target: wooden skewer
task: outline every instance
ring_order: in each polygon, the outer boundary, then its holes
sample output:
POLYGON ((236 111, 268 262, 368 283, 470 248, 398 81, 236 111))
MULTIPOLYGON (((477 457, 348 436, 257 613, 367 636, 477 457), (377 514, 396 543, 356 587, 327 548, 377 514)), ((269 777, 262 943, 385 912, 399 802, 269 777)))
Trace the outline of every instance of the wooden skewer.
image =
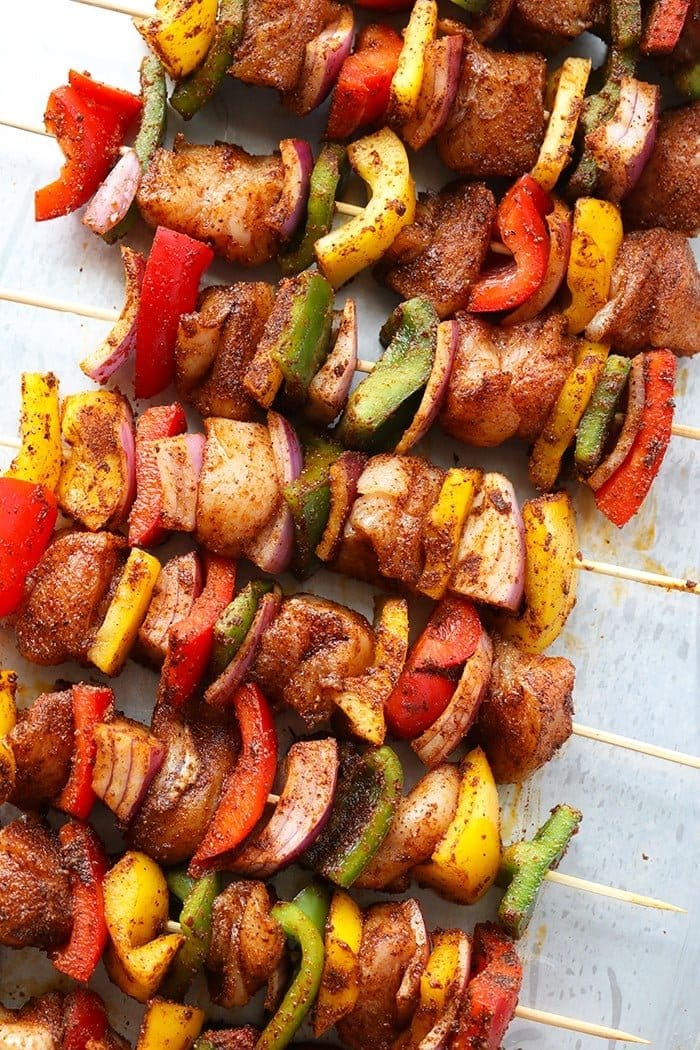
POLYGON ((561 1015, 519 1005, 515 1011, 514 1016, 519 1019, 576 1032, 598 1038, 633 1043, 641 1045, 651 1045, 649 1041, 638 1036, 616 1029, 571 1018, 561 1015))
POLYGON ((624 736, 593 728, 574 722, 572 726, 574 734, 590 740, 607 744, 696 769, 700 769, 700 758, 689 754, 643 742, 624 736))
POLYGON ((556 871, 549 871, 544 875, 547 881, 570 888, 584 891, 636 905, 653 909, 683 914, 687 914, 687 909, 658 899, 613 887, 556 871))
POLYGON ((75 0, 75 2, 135 18, 152 18, 156 13, 155 9, 148 10, 144 6, 125 3, 121 0, 118 3, 113 0, 75 0))

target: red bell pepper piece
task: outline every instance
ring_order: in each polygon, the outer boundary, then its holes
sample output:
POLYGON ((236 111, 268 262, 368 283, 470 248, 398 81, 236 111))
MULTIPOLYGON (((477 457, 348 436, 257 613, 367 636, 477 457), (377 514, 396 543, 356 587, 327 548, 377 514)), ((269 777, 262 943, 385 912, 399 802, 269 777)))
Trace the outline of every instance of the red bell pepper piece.
POLYGON ((158 226, 146 265, 136 323, 135 391, 137 398, 149 398, 161 392, 173 380, 175 368, 175 346, 179 321, 182 314, 190 312, 195 308, 201 276, 213 259, 214 253, 209 246, 186 235, 158 226))
POLYGON ((446 708, 454 692, 461 668, 475 652, 482 630, 480 620, 473 603, 466 598, 451 595, 442 600, 431 616, 423 632, 410 649, 404 669, 385 704, 385 716, 392 733, 400 739, 413 739, 425 731, 446 708))
POLYGON ((397 68, 399 56, 403 45, 402 37, 391 28, 381 25, 368 25, 359 33, 355 52, 344 60, 334 89, 325 136, 331 139, 341 139, 351 136, 358 128, 378 122, 386 112, 389 102, 390 85, 397 68))
POLYGON ((47 547, 53 532, 57 515, 57 503, 54 495, 44 486, 18 479, 2 477, 0 481, 0 617, 14 612, 21 602, 27 576, 36 566, 47 547))
POLYGON ((96 993, 83 989, 76 989, 67 996, 64 1005, 64 1028, 61 1046, 63 1050, 89 1050, 96 1045, 107 1046, 107 1043, 97 1042, 105 1039, 109 1031, 109 1023, 103 1002, 96 993))
POLYGON ((497 222, 502 242, 512 253, 513 261, 484 272, 471 288, 468 309, 474 312, 489 312, 513 309, 529 299, 540 287, 546 275, 550 249, 549 231, 544 218, 554 207, 550 197, 530 175, 526 174, 521 177, 505 195, 499 204, 497 222))
POLYGON ((505 1032, 515 1010, 522 981, 522 964, 515 950, 513 942, 495 923, 483 923, 475 926, 472 962, 472 974, 467 989, 464 1008, 459 1020, 457 1031, 449 1044, 450 1050, 499 1050, 505 1032))
POLYGON ((159 524, 162 505, 162 488, 152 442, 184 433, 187 428, 187 420, 183 406, 177 402, 171 405, 150 407, 137 419, 135 445, 136 496, 130 512, 128 539, 130 546, 149 547, 164 541, 168 532, 159 524))
POLYGON ((673 400, 676 360, 670 350, 654 350, 644 354, 643 367, 645 396, 640 425, 627 456, 615 472, 595 493, 595 502, 599 509, 619 528, 625 525, 641 506, 660 467, 670 440, 675 405, 673 400))
POLYGON ((129 126, 142 109, 142 103, 139 97, 93 80, 89 76, 70 70, 69 83, 51 92, 44 117, 46 129, 55 136, 65 156, 65 162, 56 181, 35 192, 35 219, 41 221, 65 215, 86 203, 102 182, 115 162, 129 126))
POLYGON ((656 0, 647 17, 641 42, 641 50, 646 54, 667 54, 673 51, 678 42, 686 20, 690 6, 690 0, 656 0))
POLYGON ((104 720, 105 713, 114 707, 114 695, 111 688, 80 683, 72 686, 72 707, 74 730, 74 749, 69 779, 55 803, 56 808, 80 820, 87 820, 96 797, 92 787, 92 776, 95 762, 96 746, 93 733, 95 725, 104 720))
POLYGON ((277 736, 272 712, 261 690, 255 684, 245 684, 238 689, 231 700, 240 729, 241 751, 237 763, 225 782, 218 805, 204 838, 190 864, 189 873, 198 878, 207 871, 224 866, 228 855, 243 843, 261 818, 276 775, 278 750, 277 736))
POLYGON ((204 675, 210 659, 213 646, 213 634, 215 622, 232 599, 235 590, 236 562, 208 553, 204 555, 205 577, 205 587, 194 603, 191 614, 174 624, 169 633, 167 651, 160 678, 158 700, 178 708, 191 698, 204 675))
MULTIPOLYGON (((73 925, 70 941, 51 955, 54 967, 75 980, 85 982, 89 980, 103 953, 108 935, 104 914, 103 882, 109 866, 102 845, 94 830, 89 825, 76 821, 70 821, 58 831, 63 860, 69 872, 73 909, 73 925)), ((83 1046, 79 1043, 71 1044, 63 1043, 64 1047, 70 1045, 83 1046)))

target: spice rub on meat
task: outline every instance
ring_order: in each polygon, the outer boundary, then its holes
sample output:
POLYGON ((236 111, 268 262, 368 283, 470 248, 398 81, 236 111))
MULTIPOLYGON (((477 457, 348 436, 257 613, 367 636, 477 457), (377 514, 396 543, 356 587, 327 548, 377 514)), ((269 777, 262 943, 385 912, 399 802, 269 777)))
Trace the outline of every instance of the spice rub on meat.
POLYGON ((281 244, 280 224, 284 217, 278 210, 283 184, 283 166, 279 153, 268 156, 253 156, 237 145, 221 143, 210 145, 189 144, 182 135, 176 135, 173 150, 158 148, 142 180, 138 194, 138 205, 144 220, 153 226, 162 225, 211 244, 215 251, 231 262, 247 266, 261 265, 276 256, 281 244))
POLYGON ((63 865, 58 841, 47 825, 32 818, 21 818, 10 823, 0 831, 0 943, 13 948, 35 947, 49 951, 62 945, 69 939, 72 928, 72 899, 69 876, 63 865))
POLYGON ((28 709, 19 713, 17 722, 7 738, 15 758, 15 781, 9 799, 3 799, 24 810, 39 809, 59 795, 69 778, 74 746, 74 729, 72 695, 70 690, 40 695, 28 709))
POLYGON ((593 318, 585 331, 590 340, 612 344, 618 353, 634 354, 652 347, 667 348, 680 355, 692 355, 700 351, 700 275, 691 247, 684 235, 655 227, 649 230, 633 232, 625 236, 614 263, 609 301, 593 318))
POLYGON ((65 532, 56 536, 29 577, 25 597, 18 613, 15 627, 17 646, 21 655, 32 662, 42 665, 55 665, 71 658, 86 664, 88 652, 107 606, 115 575, 125 559, 126 542, 122 537, 106 532, 95 533, 65 532))
POLYGON ((442 319, 467 306, 470 288, 480 272, 488 249, 497 207, 493 194, 484 184, 463 184, 447 187, 438 193, 420 193, 414 223, 403 228, 374 272, 377 278, 406 300, 418 295, 429 298, 442 319))
POLYGON ((553 313, 548 316, 508 327, 500 327, 466 314, 459 314, 459 338, 447 396, 440 417, 440 424, 447 433, 459 440, 472 445, 484 447, 496 446, 512 437, 533 441, 540 432, 573 366, 573 340, 566 335, 566 324, 562 315, 553 313))
POLYGON ((515 177, 532 168, 537 159, 545 129, 544 96, 546 64, 542 55, 493 51, 478 43, 467 31, 464 36, 464 53, 457 94, 447 121, 436 137, 437 150, 444 164, 461 175, 482 178, 499 176, 515 177))
POLYGON ((547 3, 537 0, 516 0, 508 25, 509 36, 521 46, 532 49, 555 51, 593 26, 604 22, 609 6, 607 0, 551 0, 547 3))
POLYGON ((293 708, 311 729, 328 720, 333 710, 332 702, 324 693, 324 685, 359 675, 369 666, 374 654, 374 634, 368 622, 362 615, 334 602, 308 594, 299 594, 284 600, 278 616, 264 634, 253 667, 251 677, 271 700, 293 708))
POLYGON ((691 237, 700 233, 700 101, 661 114, 654 149, 636 185, 623 202, 623 216, 626 229, 658 227, 681 232, 691 237))
POLYGON ((274 302, 275 287, 263 282, 246 282, 224 287, 218 286, 205 289, 201 295, 198 311, 181 316, 176 347, 176 387, 179 395, 190 403, 204 416, 215 416, 247 421, 257 418, 260 408, 247 391, 243 383, 243 377, 260 341, 274 302))
POLYGON ((489 687, 479 711, 477 732, 496 780, 505 783, 522 782, 548 761, 571 735, 573 710, 572 697, 575 669, 567 658, 525 654, 513 644, 494 635, 494 656, 489 687))
POLYGON ((253 85, 271 87, 283 92, 290 92, 297 86, 302 70, 306 45, 326 27, 339 18, 343 6, 328 0, 297 0, 293 3, 281 3, 277 0, 256 0, 246 5, 243 37, 228 72, 238 80, 253 85))

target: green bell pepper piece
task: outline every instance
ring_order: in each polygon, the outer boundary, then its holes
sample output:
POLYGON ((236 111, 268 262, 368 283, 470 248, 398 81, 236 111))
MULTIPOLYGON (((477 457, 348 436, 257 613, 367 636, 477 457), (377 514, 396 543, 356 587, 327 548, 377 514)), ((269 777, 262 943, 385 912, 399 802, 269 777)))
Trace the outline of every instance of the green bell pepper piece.
POLYGON ((305 452, 303 473, 294 481, 284 486, 283 494, 292 512, 294 523, 294 552, 291 569, 299 579, 304 579, 313 573, 319 562, 315 551, 327 524, 331 506, 330 483, 330 468, 343 452, 342 447, 327 437, 307 432, 303 440, 305 452))
MULTIPOLYGON (((156 56, 149 54, 143 59, 140 69, 140 86, 143 105, 140 125, 134 144, 134 149, 140 161, 142 173, 146 171, 156 150, 163 140, 165 134, 167 114, 167 92, 165 70, 156 56)), ((134 201, 123 219, 114 227, 101 236, 109 244, 113 244, 130 230, 139 214, 137 205, 134 201)))
POLYGON ((610 355, 607 360, 601 377, 593 392, 592 396, 578 427, 575 448, 575 462, 580 473, 586 477, 591 475, 600 461, 607 440, 618 403, 626 385, 631 367, 631 359, 617 355, 610 355))
POLYGON ((371 373, 351 394, 337 429, 338 436, 347 447, 373 452, 395 445, 410 421, 422 391, 430 376, 433 365, 439 319, 429 300, 417 297, 400 305, 382 331, 380 339, 390 338, 388 348, 371 373))
POLYGON ((403 775, 400 762, 394 751, 386 746, 368 749, 362 754, 353 744, 342 747, 338 784, 331 814, 325 829, 305 854, 306 861, 312 869, 343 888, 350 887, 377 852, 388 832, 403 788, 403 775))
POLYGON ((640 0, 610 0, 610 27, 613 46, 618 49, 628 49, 636 46, 640 43, 642 30, 642 20, 640 0))
POLYGON ((326 924, 330 907, 330 894, 328 888, 317 882, 312 882, 301 890, 291 902, 301 909, 314 924, 321 935, 324 936, 326 924))
POLYGON ((692 100, 700 100, 700 61, 683 66, 679 69, 674 78, 675 85, 680 92, 688 98, 692 100))
POLYGON ((281 324, 270 346, 270 355, 280 368, 285 380, 285 393, 287 400, 296 406, 303 404, 306 399, 309 385, 326 358, 330 347, 334 293, 331 284, 318 272, 306 271, 296 277, 283 279, 280 292, 289 295, 288 315, 285 323, 281 324))
POLYGON ((233 56, 243 37, 246 11, 246 0, 221 0, 219 9, 215 34, 208 52, 201 65, 192 73, 178 82, 171 96, 170 104, 185 120, 189 120, 215 95, 221 84, 225 75, 233 60, 233 56))
POLYGON ((476 14, 484 11, 490 2, 490 0, 451 0, 451 2, 470 13, 476 14))
POLYGON ((205 1037, 200 1037, 194 1042, 192 1050, 216 1050, 215 1046, 210 1040, 205 1037))
POLYGON ((294 246, 279 258, 282 271, 286 276, 296 274, 306 269, 314 262, 314 246, 317 240, 330 231, 334 214, 335 201, 340 184, 348 168, 346 147, 341 144, 330 142, 324 145, 314 165, 310 179, 306 222, 303 231, 295 240, 294 246))
POLYGON ((581 812, 565 804, 560 804, 553 810, 551 815, 531 841, 521 841, 506 848, 502 856, 498 879, 499 884, 508 886, 498 909, 498 918, 504 929, 514 938, 519 939, 526 930, 533 912, 539 890, 547 872, 558 864, 565 852, 582 819, 581 812))
POLYGON ((211 943, 214 902, 220 890, 219 874, 212 871, 197 881, 188 876, 184 869, 174 869, 166 874, 169 889, 183 904, 179 920, 185 940, 174 959, 163 986, 163 993, 174 999, 181 999, 205 961, 211 943))
POLYGON ((317 996, 321 981, 324 959, 324 941, 313 920, 295 903, 279 903, 271 909, 271 915, 279 922, 288 938, 301 949, 301 957, 298 970, 279 1007, 262 1033, 256 1045, 256 1050, 281 1050, 289 1044, 310 1010, 317 996))
POLYGON ((261 600, 264 595, 272 591, 274 585, 272 581, 257 579, 249 582, 226 608, 216 621, 214 628, 214 642, 212 656, 212 669, 217 676, 225 669, 240 649, 252 624, 261 600))

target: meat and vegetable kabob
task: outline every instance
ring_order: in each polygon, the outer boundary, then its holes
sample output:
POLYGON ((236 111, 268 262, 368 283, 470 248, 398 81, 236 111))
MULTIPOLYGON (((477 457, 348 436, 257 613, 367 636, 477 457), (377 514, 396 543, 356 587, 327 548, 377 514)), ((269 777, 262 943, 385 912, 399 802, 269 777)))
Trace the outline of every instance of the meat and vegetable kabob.
MULTIPOLYGON (((442 1034, 437 1037, 442 1038, 442 1042, 435 1043, 433 1035, 433 1042, 427 1045, 447 1045, 446 1041, 449 1039, 449 1045, 454 1046, 463 1046, 474 1045, 474 1039, 480 1037, 483 1044, 486 1039, 490 1038, 493 1045, 500 1040, 503 1028, 500 1033, 496 1028, 490 1027, 486 1033, 483 1029, 478 1033, 474 1030, 469 1030, 469 1025, 471 1022, 464 1021, 464 1025, 462 1022, 454 1022, 454 1018, 452 1017, 449 1022, 448 1034, 446 1034, 443 1027, 442 1034), (457 1024, 457 1031, 453 1030, 457 1024)), ((367 1025, 367 1020, 366 1016, 359 1016, 355 1015, 359 1009, 361 1015, 364 1004, 360 1004, 360 1007, 356 1006, 360 999, 356 999, 355 1003, 349 1007, 349 1015, 343 1026, 343 1035, 344 1033, 345 1027, 351 1036, 351 1045, 359 1045, 364 1046, 366 1042, 354 1043, 352 1042, 354 1026, 360 1026, 360 1030, 365 1030, 361 1028, 363 1023, 367 1025)), ((412 1030, 412 1024, 411 1027, 411 1034, 404 1037, 400 1037, 400 1041, 397 1045, 409 1046, 414 1045, 419 1046, 421 1040, 427 1036, 426 1028, 429 1032, 429 1021, 426 1025, 426 1017, 421 1017, 420 1024, 417 1024, 415 1033, 412 1030)), ((397 1002, 396 1011, 401 1010, 402 1025, 403 1023, 405 1026, 405 1015, 404 1011, 406 1010, 405 1001, 405 988, 403 988, 404 979, 409 970, 411 970, 411 981, 413 982, 412 987, 416 989, 416 967, 412 967, 408 966, 408 969, 397 974, 397 984, 400 990, 402 987, 404 992, 403 1006, 397 1002)), ((373 934, 375 941, 372 946, 372 952, 374 958, 377 953, 376 949, 379 943, 384 943, 386 939, 386 916, 381 917, 377 916, 377 922, 373 928, 375 932, 373 934)), ((236 1040, 240 1035, 244 1040, 247 1036, 252 1041, 250 1045, 259 1045, 263 1046, 276 1045, 284 1045, 282 1044, 270 1042, 270 1039, 278 1038, 279 1030, 276 1031, 268 1035, 268 1042, 266 1042, 266 1034, 261 1036, 262 1042, 258 1043, 257 1041, 258 1037, 256 1033, 251 1034, 251 1033, 241 1035, 241 1033, 231 1034, 231 1038, 236 1040)), ((370 996, 366 1008, 369 1012, 369 1024, 373 1027, 369 1029, 373 1034, 373 1041, 374 1041, 376 1020, 375 1019, 370 1011, 377 1008, 377 1004, 370 996)), ((298 916, 288 916, 287 923, 288 921, 290 927, 288 932, 293 932, 298 940, 302 941, 302 948, 303 946, 303 939, 298 937, 299 928, 298 916), (293 920, 296 919, 296 933, 294 933, 293 926, 294 925, 293 920)), ((512 1003, 505 1005, 501 1004, 501 1020, 504 1024, 504 1028, 512 1009, 514 998, 512 1003)), ((294 995, 291 1002, 288 1005, 288 1010, 291 1010, 295 1017, 298 1016, 299 999, 299 995, 294 995)), ((452 538, 451 540, 449 556, 452 556, 454 551, 454 535, 456 534, 453 529, 457 528, 459 532, 462 526, 455 526, 453 515, 451 521, 452 530, 450 534, 452 538)), ((413 667, 409 670, 409 678, 411 675, 415 678, 422 675, 425 676, 425 668, 421 666, 413 667)), ((389 464, 385 463, 378 464, 370 463, 369 466, 381 470, 397 469, 396 464, 392 463, 389 464)), ((460 998, 459 994, 452 994, 450 998, 451 1009, 460 1011, 461 1005, 458 1005, 460 998)), ((119 626, 118 621, 120 609, 119 604, 116 604, 116 609, 111 618, 111 627, 114 628, 119 626)), ((240 945, 240 938, 239 934, 240 930, 240 918, 236 919, 235 917, 231 919, 230 930, 237 922, 236 937, 237 944, 240 945)), ((387 513, 387 509, 385 506, 380 508, 384 515, 385 523, 394 520, 394 511, 392 510, 387 513)), ((387 1010, 387 1004, 383 1003, 381 1007, 383 1014, 393 1016, 395 1013, 395 1008, 393 1003, 389 1004, 391 1010, 387 1010)), ((437 967, 437 971, 439 974, 443 972, 443 965, 447 970, 449 967, 438 959, 433 961, 433 965, 437 967)), ((103 653, 108 653, 110 650, 110 639, 106 637, 103 632, 103 653)), ((446 571, 445 561, 443 558, 442 570, 439 574, 441 586, 445 583, 446 571)), ((241 976, 240 965, 235 973, 233 980, 238 985, 240 984, 241 976)), ((377 985, 377 974, 373 969, 370 973, 370 984, 377 985)), ((429 1017, 434 1017, 434 1013, 430 1014, 430 1006, 434 1009, 434 1001, 426 1003, 427 1015, 429 1017)), ((416 959, 416 946, 417 942, 413 938, 413 949, 410 955, 410 960, 416 959)), ((411 929, 416 933, 417 925, 416 915, 412 915, 411 929)), ((288 1042, 288 1038, 292 1036, 288 1025, 282 1034, 289 1037, 284 1039, 284 1043, 288 1042)), ((487 1018, 488 1025, 495 1025, 496 1023, 494 1016, 490 1013, 487 1018)), ((137 572, 131 578, 131 582, 139 582, 141 573, 137 572)), ((485 937, 488 943, 489 938, 484 934, 480 933, 480 939, 482 943, 482 952, 484 948, 485 937)), ((213 1036, 205 1046, 212 1045, 217 1045, 216 1040, 219 1036, 213 1036)), ((157 520, 157 524, 162 526, 164 522, 167 522, 167 517, 162 519, 158 513, 157 520)), ((262 592, 258 597, 259 605, 263 604, 264 597, 268 596, 262 592)), ((383 970, 379 975, 380 980, 386 980, 387 976, 387 972, 383 970)), ((436 946, 434 946, 434 951, 445 947, 442 941, 436 946)), ((259 897, 259 889, 251 890, 251 894, 256 897, 259 897)), ((364 943, 365 933, 364 928, 361 933, 360 944, 364 943)), ((132 865, 130 857, 129 862, 124 865, 128 874, 128 871, 132 865)), ((250 977, 250 970, 243 975, 243 984, 245 984, 245 979, 250 977)), ((410 696, 411 689, 415 686, 415 681, 411 681, 410 687, 407 691, 410 696)), ((428 986, 432 984, 433 989, 435 984, 429 980, 426 980, 426 992, 428 986)), ((284 1025, 285 1021, 285 1017, 280 1017, 278 1023, 279 1024, 284 1025)), ((361 973, 363 965, 372 969, 365 959, 365 963, 360 965, 361 973)), ((76 416, 80 415, 80 406, 76 405, 76 416)), ((156 1013, 158 1008, 155 1004, 148 1013, 152 1011, 156 1013)), ((362 699, 366 699, 366 695, 372 695, 373 690, 371 688, 362 699)), ((401 508, 406 511, 408 517, 410 517, 410 508, 401 508)), ((452 984, 449 986, 457 992, 457 984, 452 984)), ((166 1021, 166 1024, 171 1024, 174 1014, 170 1014, 170 1021, 166 1021)), ((235 904, 234 905, 234 912, 237 906, 238 909, 238 917, 240 914, 240 906, 235 904)), ((304 970, 303 959, 300 974, 304 976, 304 970)), ((224 932, 224 937, 227 938, 231 937, 231 933, 224 932)), ((147 562, 142 561, 141 566, 149 567, 147 562)), ((114 601, 120 596, 119 593, 114 593, 114 601)), ((169 1005, 170 1008, 176 1011, 178 1008, 170 1004, 169 1005)), ((376 492, 371 492, 366 494, 372 496, 376 496, 376 492)), ((447 483, 447 478, 445 478, 443 482, 443 488, 447 483)), ((412 476, 408 479, 409 485, 413 481, 412 476)), ((254 950, 249 944, 248 953, 254 950)), ((267 632, 262 637, 262 646, 264 643, 264 637, 266 637, 267 632)), ((135 945, 127 945, 127 948, 133 949, 135 945)), ((156 1035, 155 1044, 144 1044, 147 1045, 158 1045, 156 1035)), ((516 964, 510 963, 513 974, 515 971, 512 967, 516 964)), ((343 688, 342 693, 347 694, 348 690, 343 688)), ((401 933, 395 930, 396 935, 401 937, 401 933)), ((361 694, 362 690, 356 685, 356 688, 361 694)), ((475 989, 472 984, 472 994, 475 993, 475 989)), ((272 426, 279 426, 280 424, 276 422, 272 426)), ((122 948, 126 948, 123 940, 122 942, 122 948)), ((73 417, 73 423, 76 423, 76 417, 73 417)), ((127 575, 127 587, 129 586, 128 579, 130 578, 127 575)), ((111 652, 114 653, 117 649, 112 648, 111 652)), ((470 1015, 465 1010, 465 1017, 470 1015)), ((369 943, 369 934, 367 931, 367 939, 369 943)), ((453 966, 452 968, 452 972, 457 972, 453 966)), ((245 893, 248 900, 248 889, 245 893)), ((458 937, 463 937, 463 934, 457 934, 458 937)), ((316 969, 317 975, 319 968, 317 964, 316 969)), ((115 631, 115 635, 119 635, 119 631, 115 631)), ((316 954, 316 962, 318 962, 318 954, 316 954)), ((420 1013, 420 1009, 419 1007, 419 1013, 414 1016, 418 1017, 420 1013)), ((418 970, 420 974, 421 967, 419 965, 418 970)), ((306 495, 307 487, 304 491, 304 495, 306 495)), ((122 503, 124 503, 124 496, 122 496, 122 503)), ((428 966, 428 973, 432 973, 428 966)), ((394 991, 391 991, 390 995, 394 995, 394 991)), ((195 1033, 190 1033, 193 1038, 195 1033)), ((421 982, 421 988, 423 988, 423 982, 421 982)), ((360 947, 360 958, 362 954, 360 947)), ((273 464, 273 465, 276 470, 276 464, 273 464)), ((482 1025, 484 1022, 483 1017, 482 1019, 482 1025)), ((472 1018, 475 1024, 475 1018, 472 1018)), ((112 608, 110 604, 110 612, 112 608)), ((109 619, 109 615, 105 618, 109 619)), ((266 891, 262 886, 262 890, 266 891)), ((284 926, 284 922, 282 922, 282 926, 284 926)), ((491 946, 493 946, 493 942, 491 942, 491 946)), ((183 1045, 187 1045, 184 1041, 183 1045)), ((411 1013, 408 1010, 408 1015, 411 1013)), ((113 641, 113 634, 112 636, 112 643, 113 641)), ((274 666, 274 659, 273 661, 273 668, 274 666)), ((311 1006, 311 999, 309 1004, 311 1006)), ((356 1037, 357 1039, 357 1033, 355 1033, 356 1037)), ((353 702, 357 702, 355 699, 353 702)), ((387 1047, 389 1044, 387 1041, 387 1047)), ((246 1045, 244 1042, 242 1045, 246 1045)), ((128 504, 128 499, 126 501, 128 504)), ((270 603, 268 603, 269 608, 270 603)), ((255 617, 255 612, 253 614, 255 617)), ((120 870, 120 875, 122 874, 120 870)), ((486 953, 488 956, 488 951, 486 953)), ((430 958, 432 959, 432 954, 430 958)))

